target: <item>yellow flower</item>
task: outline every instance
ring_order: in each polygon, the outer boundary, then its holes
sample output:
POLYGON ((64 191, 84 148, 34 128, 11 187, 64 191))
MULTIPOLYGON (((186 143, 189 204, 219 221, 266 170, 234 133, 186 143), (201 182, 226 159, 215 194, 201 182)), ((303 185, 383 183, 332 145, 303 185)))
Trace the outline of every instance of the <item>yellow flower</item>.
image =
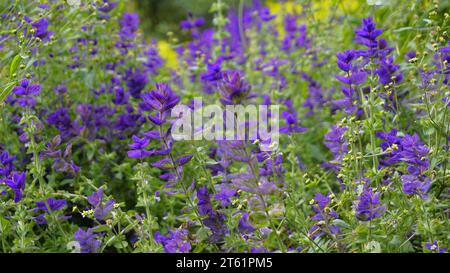
POLYGON ((159 53, 164 60, 165 60, 165 66, 168 68, 176 69, 178 67, 177 54, 175 51, 168 42, 164 41, 158 41, 157 45, 159 53))
MULTIPOLYGON (((351 0, 316 0, 312 1, 311 14, 315 19, 320 21, 328 19, 331 10, 336 8, 338 12, 345 14, 354 12, 359 9, 361 3, 359 1, 351 0)), ((294 1, 290 0, 283 3, 274 0, 270 0, 266 3, 271 13, 274 13, 278 15, 282 15, 285 13, 293 13, 300 14, 302 11, 302 6, 294 1)), ((274 20, 278 30, 282 37, 284 36, 283 20, 282 16, 276 16, 278 17, 274 20)))
POLYGON ((271 14, 276 14, 277 16, 274 21, 276 28, 279 33, 281 38, 283 38, 285 34, 283 18, 283 14, 289 13, 293 13, 300 14, 300 13, 302 9, 301 5, 296 3, 293 1, 288 1, 284 3, 281 3, 277 1, 271 0, 267 1, 267 6, 269 9, 271 14))

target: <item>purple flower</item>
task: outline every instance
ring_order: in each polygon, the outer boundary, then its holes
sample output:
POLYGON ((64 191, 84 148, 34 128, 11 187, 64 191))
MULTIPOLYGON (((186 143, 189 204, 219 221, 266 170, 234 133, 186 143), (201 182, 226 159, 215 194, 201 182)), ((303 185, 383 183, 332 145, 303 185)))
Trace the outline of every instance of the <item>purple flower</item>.
POLYGON ((311 39, 308 38, 307 34, 307 30, 305 25, 297 25, 298 15, 292 14, 287 14, 284 18, 284 26, 286 33, 285 37, 282 41, 281 49, 288 52, 294 51, 295 49, 302 48, 306 48, 306 49, 311 47, 311 39))
POLYGON ((128 49, 136 47, 134 46, 133 40, 135 37, 137 29, 138 31, 139 19, 138 14, 134 13, 129 13, 125 12, 122 16, 120 23, 121 28, 119 32, 119 40, 116 44, 116 47, 120 50, 122 54, 126 54, 128 53, 128 49))
POLYGON ((342 127, 333 125, 331 131, 326 134, 324 143, 332 153, 334 157, 332 164, 328 165, 334 169, 339 170, 340 165, 344 155, 348 152, 348 143, 343 134, 349 129, 346 127, 342 127))
MULTIPOLYGON (((277 155, 273 159, 267 158, 261 158, 257 160, 260 162, 264 162, 264 166, 261 168, 259 168, 259 176, 273 176, 275 171, 275 173, 277 177, 281 177, 283 173, 286 170, 282 167, 283 159, 283 158, 281 154, 277 155)), ((268 156, 266 152, 263 152, 259 154, 264 154, 264 157, 268 156)))
POLYGON ((140 98, 142 90, 144 89, 148 81, 147 76, 145 73, 141 73, 139 69, 138 69, 134 72, 133 73, 131 69, 127 70, 125 77, 126 83, 126 85, 131 95, 135 98, 140 98))
POLYGON ((92 229, 90 228, 86 231, 82 230, 84 229, 79 228, 74 234, 74 239, 79 242, 80 248, 81 253, 96 253, 101 244, 101 241, 97 239, 92 229))
POLYGON ((255 194, 264 195, 271 195, 277 191, 277 187, 275 183, 271 182, 265 177, 260 177, 257 185, 254 180, 256 179, 254 175, 249 173, 241 173, 239 174, 234 174, 232 180, 233 185, 238 189, 244 191, 255 194))
POLYGON ((223 207, 230 206, 231 202, 230 198, 236 195, 237 193, 236 189, 230 188, 232 187, 225 185, 227 184, 222 183, 221 186, 221 190, 214 195, 214 198, 218 201, 220 201, 221 206, 225 206, 223 207))
POLYGON ((383 29, 377 29, 372 17, 367 18, 363 18, 361 26, 355 30, 356 37, 355 39, 356 43, 366 46, 369 49, 358 51, 362 56, 371 57, 378 57, 378 52, 377 48, 378 46, 378 42, 377 38, 383 33, 383 29))
POLYGON ((402 147, 402 151, 400 155, 404 162, 408 163, 408 173, 415 175, 423 174, 429 167, 429 160, 428 156, 429 152, 429 148, 423 144, 420 140, 418 134, 411 135, 406 135, 402 138, 401 143, 402 147))
POLYGON ((65 207, 66 205, 66 201, 62 199, 47 198, 46 201, 40 201, 36 202, 36 207, 38 210, 42 210, 46 212, 47 213, 49 213, 49 211, 54 211, 59 210, 65 207))
POLYGON ((116 2, 111 2, 108 0, 103 0, 103 3, 99 3, 99 5, 97 9, 102 12, 107 13, 108 13, 118 5, 118 3, 116 2))
POLYGON ((133 135, 132 138, 134 142, 128 146, 133 150, 128 151, 128 157, 133 158, 137 158, 142 159, 149 156, 153 154, 152 152, 145 149, 148 145, 150 140, 145 137, 143 138, 136 137, 138 136, 133 135))
POLYGON ((335 77, 345 85, 341 88, 345 98, 341 99, 334 100, 333 103, 334 107, 341 109, 348 113, 354 113, 357 109, 353 102, 358 100, 358 92, 356 92, 357 86, 362 84, 366 81, 367 74, 364 70, 358 69, 357 65, 352 62, 358 58, 358 53, 353 50, 346 50, 346 51, 337 53, 337 64, 340 69, 345 72, 345 75, 339 75, 335 77))
POLYGON ((189 234, 188 230, 184 229, 176 229, 168 232, 167 236, 163 236, 160 232, 155 232, 154 237, 156 242, 162 244, 166 253, 187 253, 191 250, 191 246, 187 239, 188 234, 189 234))
POLYGON ((437 241, 432 242, 434 243, 426 243, 425 245, 426 249, 427 249, 434 253, 445 253, 447 252, 447 248, 442 248, 438 245, 437 241))
POLYGON ((61 199, 48 198, 44 201, 40 201, 36 202, 36 207, 33 211, 43 211, 43 213, 35 217, 37 224, 42 225, 47 223, 47 221, 45 217, 45 214, 49 214, 52 212, 60 210, 64 208, 67 204, 65 200, 61 199))
POLYGON ((99 130, 103 127, 109 128, 111 125, 111 121, 107 118, 115 113, 114 109, 106 105, 81 104, 76 107, 76 111, 80 117, 84 134, 87 135, 88 140, 94 140, 97 136, 99 130))
POLYGON ((215 83, 222 79, 222 73, 221 68, 222 58, 218 58, 215 62, 209 62, 207 65, 207 71, 202 73, 200 77, 202 81, 207 82, 215 83))
POLYGON ((413 175, 404 175, 401 177, 402 183, 402 191, 406 194, 410 195, 415 194, 419 195, 422 199, 428 199, 428 194, 426 193, 430 187, 431 179, 426 177, 421 177, 413 175))
POLYGON ((283 118, 284 118, 286 123, 285 126, 284 126, 279 129, 280 133, 287 134, 297 133, 301 133, 307 131, 307 128, 300 127, 298 124, 299 119, 297 117, 296 113, 291 113, 286 111, 282 113, 283 118))
POLYGON ((180 26, 183 30, 184 29, 188 30, 198 28, 204 25, 204 18, 201 17, 197 18, 193 18, 192 14, 190 12, 188 15, 188 19, 186 20, 181 21, 180 26))
POLYGON ((139 17, 137 13, 131 13, 125 12, 125 14, 124 12, 120 21, 121 30, 120 34, 127 38, 133 37, 133 34, 138 30, 139 22, 139 17))
POLYGON ((21 107, 30 106, 28 107, 33 107, 36 105, 36 101, 34 97, 35 96, 39 94, 41 90, 41 86, 38 84, 31 84, 29 79, 25 79, 21 81, 19 86, 15 86, 12 90, 13 93, 18 97, 17 102, 21 107))
POLYGON ((224 237, 228 232, 227 228, 224 224, 225 216, 222 214, 214 210, 211 203, 210 195, 206 186, 200 188, 197 192, 198 202, 198 211, 201 216, 207 216, 207 218, 202 219, 203 223, 207 227, 212 231, 211 242, 216 243, 222 241, 224 237))
POLYGON ((414 51, 410 51, 406 53, 406 56, 408 59, 409 62, 410 60, 417 57, 417 53, 414 51))
POLYGON ((193 155, 184 155, 179 157, 175 160, 175 164, 178 166, 180 166, 184 165, 192 159, 193 155))
POLYGON ((89 203, 90 204, 95 207, 99 205, 102 201, 103 195, 103 190, 101 187, 99 190, 91 194, 87 199, 89 203))
POLYGON ((0 155, 0 164, 4 167, 0 167, 0 177, 2 176, 6 177, 10 176, 10 175, 14 168, 14 166, 13 162, 16 158, 16 156, 10 156, 8 152, 9 151, 3 151, 0 155))
POLYGON ((337 64, 339 68, 345 72, 348 72, 355 69, 354 68, 352 63, 353 59, 354 61, 358 56, 354 50, 347 50, 343 52, 339 52, 336 54, 337 60, 337 64))
POLYGON ((269 253, 269 251, 264 247, 258 247, 256 248, 251 248, 250 251, 252 253, 269 253))
POLYGON ((364 221, 368 221, 379 217, 383 215, 386 211, 386 207, 381 204, 379 197, 380 193, 378 192, 374 192, 371 187, 365 187, 363 191, 360 195, 358 200, 355 203, 356 216, 359 220, 364 221))
POLYGON ((213 210, 210 198, 207 187, 205 186, 203 187, 202 187, 197 191, 198 203, 198 210, 200 215, 208 215, 213 213, 213 210))
POLYGON ((284 65, 288 64, 288 60, 284 59, 274 58, 270 58, 269 61, 261 65, 260 69, 267 75, 273 77, 282 78, 280 71, 280 67, 284 66, 284 65))
MULTIPOLYGON (((336 76, 337 79, 343 83, 351 86, 352 85, 360 85, 364 83, 366 79, 367 75, 365 72, 361 71, 354 71, 354 72, 347 76, 336 76)), ((344 95, 346 91, 344 89, 344 95)))
POLYGON ((380 160, 380 164, 383 166, 388 166, 401 162, 402 158, 401 157, 402 144, 401 146, 401 138, 397 136, 397 129, 392 129, 391 131, 386 133, 382 132, 378 132, 377 131, 376 136, 381 139, 385 141, 380 144, 380 147, 386 152, 390 152, 382 157, 384 158, 380 160))
MULTIPOLYGON (((379 68, 374 72, 379 76, 379 81, 384 85, 386 85, 392 82, 393 83, 398 84, 402 81, 403 77, 402 73, 398 73, 400 66, 395 64, 394 63, 393 58, 394 57, 390 56, 389 57, 381 59, 379 68)), ((393 99, 392 97, 391 102, 393 99)))
POLYGON ((251 233, 255 231, 255 229, 251 224, 249 220, 249 214, 247 213, 242 213, 241 217, 238 222, 238 229, 241 234, 246 234, 251 233))
POLYGON ((44 9, 44 10, 49 8, 51 6, 48 4, 43 3, 45 4, 40 4, 39 3, 38 8, 43 9, 44 9))
POLYGON ((146 58, 148 59, 143 64, 151 74, 156 75, 159 73, 159 68, 163 67, 164 62, 163 58, 159 55, 156 45, 155 46, 156 42, 152 42, 152 44, 145 53, 146 58))
POLYGON ((142 97, 143 102, 139 105, 142 110, 147 111, 153 110, 158 111, 161 113, 165 113, 169 111, 179 102, 180 98, 170 87, 170 86, 164 83, 156 83, 156 89, 151 91, 147 93, 142 94, 141 99, 142 97))
POLYGON ((23 192, 25 188, 26 174, 25 172, 13 172, 11 178, 5 180, 6 185, 10 187, 14 192, 14 202, 16 202, 16 203, 21 201, 23 197, 23 192))
POLYGON ((244 79, 240 72, 236 71, 228 71, 222 73, 222 78, 218 84, 219 89, 221 96, 220 100, 224 105, 228 105, 239 104, 245 100, 251 98, 250 90, 251 88, 250 84, 246 81, 244 79))
POLYGON ((338 226, 332 224, 331 222, 335 219, 339 218, 339 217, 336 211, 330 207, 331 201, 331 195, 324 196, 320 193, 316 193, 314 198, 312 202, 312 208, 315 214, 310 218, 316 222, 309 230, 309 233, 312 239, 323 236, 327 234, 335 235, 341 232, 338 226))
POLYGON ((53 88, 53 91, 57 94, 61 95, 67 93, 67 87, 62 83, 57 85, 53 88))
POLYGON ((61 107, 47 117, 47 122, 51 125, 55 126, 59 131, 62 138, 65 139, 78 135, 79 131, 79 129, 76 123, 72 122, 72 121, 67 108, 61 107))
POLYGON ((276 16, 276 15, 270 13, 270 10, 266 7, 262 8, 258 12, 261 19, 261 20, 265 21, 269 21, 273 20, 276 16))
POLYGON ((104 203, 103 202, 103 190, 101 187, 99 190, 88 197, 88 201, 94 208, 94 216, 97 220, 102 221, 106 218, 112 209, 113 209, 115 202, 114 200, 109 200, 104 203))
POLYGON ((48 40, 48 39, 53 33, 48 31, 49 21, 49 19, 47 18, 42 18, 32 24, 33 28, 35 28, 35 34, 34 32, 35 37, 37 37, 43 40, 48 40))

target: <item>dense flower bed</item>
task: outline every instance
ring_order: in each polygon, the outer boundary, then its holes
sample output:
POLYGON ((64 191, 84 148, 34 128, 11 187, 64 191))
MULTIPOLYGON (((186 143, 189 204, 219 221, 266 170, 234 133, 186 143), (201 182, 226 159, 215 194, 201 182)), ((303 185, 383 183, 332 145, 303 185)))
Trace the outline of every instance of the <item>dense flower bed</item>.
POLYGON ((259 1, 241 1, 236 8, 224 0, 212 1, 213 27, 209 29, 204 19, 190 15, 180 23, 179 33, 169 33, 166 41, 158 41, 141 32, 139 14, 126 11, 129 2, 116 0, 78 1, 6 1, 0 7, 0 252, 446 252, 449 244, 450 118, 450 56, 448 3, 435 1, 391 1, 380 6, 370 5, 370 1, 270 1, 265 5, 259 1), (170 112, 179 104, 193 108, 199 97, 204 105, 280 105, 279 141, 269 142, 270 150, 263 149, 264 140, 175 140, 171 133, 174 119, 170 112), (179 43, 176 37, 180 34, 191 36, 189 42, 179 43))

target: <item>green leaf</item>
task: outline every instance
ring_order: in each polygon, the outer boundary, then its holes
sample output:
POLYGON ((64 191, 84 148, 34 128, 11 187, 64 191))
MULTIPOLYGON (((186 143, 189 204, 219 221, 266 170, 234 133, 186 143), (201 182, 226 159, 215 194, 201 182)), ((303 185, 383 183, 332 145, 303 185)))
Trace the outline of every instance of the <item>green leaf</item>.
POLYGON ((105 225, 100 225, 102 226, 98 226, 93 229, 93 232, 101 232, 108 231, 109 229, 109 227, 105 225))
POLYGON ((16 82, 12 82, 8 83, 4 89, 0 91, 0 105, 3 102, 10 93, 13 87, 15 86, 16 82))
POLYGON ((113 245, 115 248, 120 249, 126 248, 128 245, 129 244, 125 241, 116 241, 113 245))
POLYGON ((10 78, 12 78, 15 72, 16 72, 21 60, 21 56, 19 54, 15 56, 12 61, 10 65, 10 78))
POLYGON ((346 228, 350 228, 350 225, 346 222, 340 219, 335 219, 334 221, 333 219, 333 224, 339 226, 337 227, 346 228))

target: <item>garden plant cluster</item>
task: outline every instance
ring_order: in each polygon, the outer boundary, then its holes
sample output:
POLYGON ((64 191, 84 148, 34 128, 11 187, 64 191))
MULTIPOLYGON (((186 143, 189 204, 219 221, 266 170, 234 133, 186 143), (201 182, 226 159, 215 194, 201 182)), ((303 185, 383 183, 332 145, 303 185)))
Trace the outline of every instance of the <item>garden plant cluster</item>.
POLYGON ((450 143, 450 4, 444 0, 328 1, 291 0, 281 1, 240 0, 236 5, 226 0, 211 0, 212 22, 189 13, 178 29, 157 40, 139 26, 146 16, 133 11, 130 0, 49 0, 43 1, 1 0, 0 12, 0 252, 182 252, 299 252, 304 253, 343 252, 416 252, 445 253, 450 242, 450 143), (279 141, 270 143, 270 150, 260 148, 263 140, 175 140, 170 133, 175 120, 171 112, 178 105, 193 106, 200 96, 204 105, 280 105, 279 141))

